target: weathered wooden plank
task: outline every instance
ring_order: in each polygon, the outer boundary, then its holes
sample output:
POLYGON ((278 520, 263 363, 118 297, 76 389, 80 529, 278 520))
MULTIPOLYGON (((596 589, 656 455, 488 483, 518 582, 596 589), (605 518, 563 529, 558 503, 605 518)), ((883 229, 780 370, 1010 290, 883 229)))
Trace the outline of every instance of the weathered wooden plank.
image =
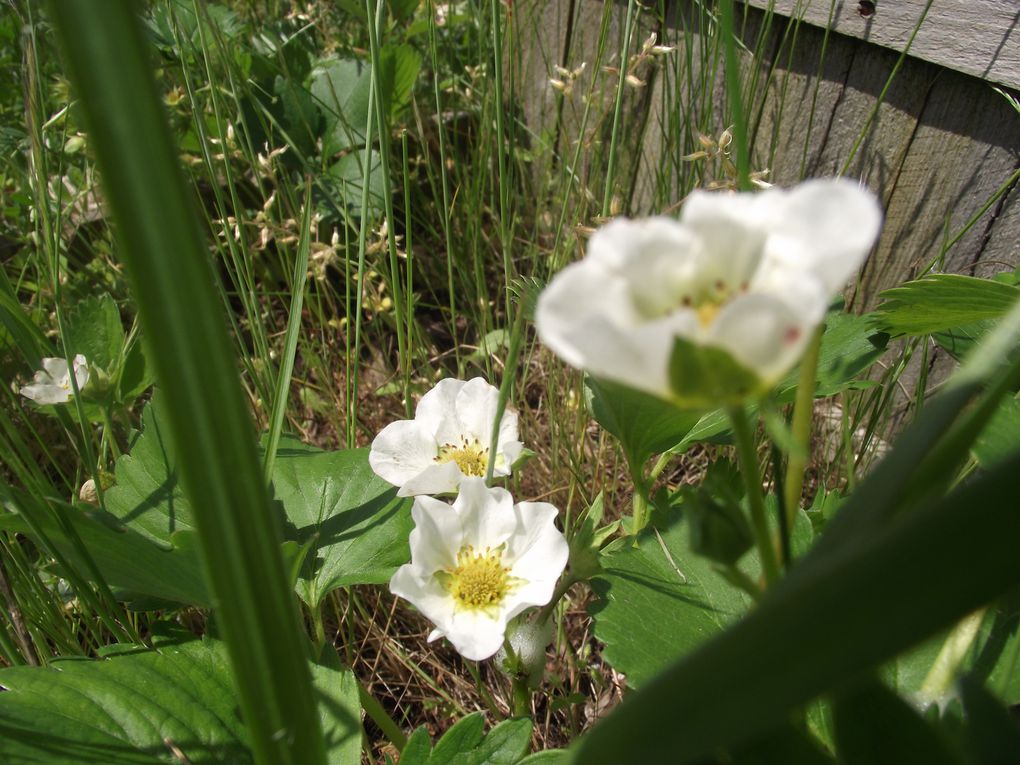
MULTIPOLYGON (((1014 0, 933 0, 929 11, 910 48, 910 55, 941 66, 1015 88, 1020 88, 1020 5, 1014 0)), ((902 52, 924 12, 928 0, 876 0, 874 14, 863 17, 859 11, 862 4, 856 0, 745 0, 748 4, 788 16, 796 15, 813 25, 824 27, 831 25, 834 31, 902 52)))

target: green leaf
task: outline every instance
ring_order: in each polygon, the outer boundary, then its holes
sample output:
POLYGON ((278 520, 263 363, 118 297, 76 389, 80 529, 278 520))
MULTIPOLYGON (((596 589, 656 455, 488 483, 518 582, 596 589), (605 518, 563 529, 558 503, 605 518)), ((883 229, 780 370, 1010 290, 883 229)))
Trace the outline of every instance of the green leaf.
POLYGON ((975 441, 972 447, 972 454, 982 468, 989 469, 1020 449, 1020 400, 1013 398, 1005 398, 975 441))
POLYGON ((375 475, 368 463, 368 449, 296 454, 284 447, 279 450, 272 478, 277 498, 282 503, 288 522, 295 527, 292 538, 302 544, 311 540, 312 547, 301 573, 297 589, 303 600, 315 608, 332 589, 345 585, 386 583, 398 567, 410 559, 408 538, 413 525, 410 513, 411 498, 397 498, 395 488, 375 475))
POLYGON ((704 411, 726 405, 741 404, 763 391, 763 384, 757 374, 740 364, 725 350, 711 346, 703 346, 681 338, 675 338, 670 358, 669 375, 672 395, 676 404, 684 408, 704 411))
POLYGON ((115 466, 115 483, 104 495, 106 509, 128 526, 158 544, 169 547, 171 536, 178 531, 186 531, 195 529, 193 510, 180 485, 176 464, 177 460, 162 394, 157 390, 142 413, 142 432, 134 438, 129 452, 118 459, 115 466))
MULTIPOLYGON (((48 513, 37 513, 33 520, 38 528, 77 571, 84 573, 89 570, 74 543, 54 517, 54 513, 62 513, 78 536, 98 568, 103 579, 110 587, 120 590, 119 597, 129 601, 141 595, 173 602, 208 607, 212 602, 203 577, 203 564, 192 535, 188 533, 177 534, 167 545, 158 545, 137 531, 123 526, 109 513, 61 505, 48 513)), ((28 508, 16 504, 8 510, 16 509, 17 513, 0 514, 0 528, 35 538, 31 526, 22 514, 28 508)))
MULTIPOLYGON (((884 332, 875 331, 871 326, 869 316, 860 316, 832 310, 825 318, 825 327, 820 348, 816 377, 815 397, 826 397, 855 386, 857 378, 885 353, 888 337, 884 332)), ((791 400, 799 378, 799 372, 795 371, 776 387, 780 400, 791 400)))
POLYGON ((325 128, 322 153, 325 157, 330 157, 346 149, 363 146, 365 138, 365 129, 369 114, 369 101, 371 89, 371 67, 364 62, 354 59, 323 59, 312 69, 310 83, 310 92, 324 114, 325 128))
POLYGON ((405 44, 399 45, 387 45, 381 50, 382 88, 386 108, 391 116, 395 116, 408 105, 413 88, 422 64, 421 56, 412 46, 405 44))
POLYGON ((607 381, 586 377, 585 384, 591 395, 590 406, 593 416, 603 427, 620 441, 632 470, 638 470, 651 455, 669 450, 685 439, 702 419, 701 413, 680 410, 671 404, 647 394, 607 381))
POLYGON ((526 718, 507 720, 495 726, 488 734, 484 734, 484 716, 480 713, 473 713, 461 719, 443 735, 432 751, 429 742, 429 737, 424 728, 418 728, 409 739, 400 757, 400 765, 516 765, 527 751, 532 729, 531 720, 526 718))
POLYGON ((148 357, 148 353, 145 344, 140 340, 136 340, 128 350, 121 373, 119 384, 118 397, 121 402, 130 403, 145 392, 155 381, 155 375, 153 367, 148 357))
POLYGON ((877 681, 871 681, 838 695, 833 708, 836 741, 841 763, 845 765, 962 765, 936 731, 896 694, 877 681))
POLYGON ((884 301, 872 315, 875 325, 894 335, 924 335, 948 330, 988 319, 1001 318, 1020 298, 1020 288, 1002 282, 954 274, 934 274, 879 293, 884 301))
MULTIPOLYGON (((272 483, 287 523, 286 539, 309 548, 298 583, 298 594, 314 607, 336 586, 387 582, 397 568, 409 560, 408 536, 413 525, 410 515, 411 499, 396 499, 394 487, 376 476, 367 462, 368 449, 323 452, 293 439, 282 439, 274 464, 272 483)), ((161 393, 157 392, 143 413, 143 433, 134 440, 131 451, 119 459, 116 466, 116 484, 106 492, 106 507, 129 527, 168 549, 176 533, 194 528, 194 510, 177 481, 176 452, 168 433, 161 393)))
POLYGON ((239 378, 236 347, 229 334, 209 249, 181 172, 179 151, 166 120, 166 112, 152 74, 153 51, 143 36, 136 7, 112 2, 99 14, 89 0, 52 0, 47 18, 51 20, 100 173, 121 260, 167 402, 168 418, 179 452, 181 479, 193 507, 200 546, 215 606, 215 618, 228 645, 234 681, 254 752, 260 761, 317 765, 325 761, 325 750, 305 655, 307 643, 285 570, 279 531, 255 449, 252 415, 239 378))
MULTIPOLYGON (((238 703, 224 644, 211 639, 194 640, 192 636, 157 624, 153 650, 141 646, 119 645, 102 660, 67 659, 54 661, 48 667, 19 667, 0 670, 0 685, 7 690, 0 694, 0 759, 9 765, 26 765, 43 762, 53 765, 99 762, 109 765, 136 765, 187 761, 191 763, 253 763, 247 732, 239 716, 238 703)), ((356 765, 360 760, 360 731, 356 681, 350 671, 314 666, 314 681, 329 740, 331 765, 356 765)))
MULTIPOLYGON (((359 151, 346 154, 331 166, 326 173, 330 183, 336 190, 336 196, 341 202, 347 213, 356 217, 360 216, 364 173, 364 153, 359 151)), ((381 211, 384 205, 383 170, 379 153, 372 149, 369 154, 369 210, 381 211)))
POLYGON ((988 332, 998 324, 998 319, 988 319, 975 323, 961 326, 931 335, 936 343, 958 361, 962 361, 968 354, 982 339, 988 332))
POLYGON ((1020 583, 1020 559, 1015 553, 1015 541, 1020 532, 1020 515, 1003 511, 1015 504, 1015 476, 1020 467, 1020 454, 950 495, 860 538, 853 527, 830 528, 825 537, 838 536, 823 550, 816 544, 744 619, 649 681, 588 732, 573 752, 573 762, 598 765, 628 761, 694 763, 722 747, 750 740, 787 719, 790 712, 821 693, 860 676, 1020 583))
POLYGON ((124 343, 124 333, 119 310, 110 295, 105 294, 100 297, 90 297, 81 302, 69 316, 67 325, 68 341, 73 353, 80 353, 84 355, 90 366, 99 367, 111 374, 118 367, 124 343))
POLYGON ((615 668, 627 676, 628 686, 640 687, 673 661, 687 654, 742 616, 750 605, 750 598, 727 582, 716 570, 713 562, 690 552, 690 524, 680 511, 670 507, 655 518, 655 527, 641 534, 636 547, 626 544, 602 558, 603 572, 590 583, 600 600, 590 608, 595 620, 595 636, 606 645, 602 655, 615 668))
POLYGON ((960 684, 961 698, 968 722, 966 734, 975 765, 1011 765, 1020 751, 1020 728, 1013 714, 1008 710, 974 678, 965 677, 960 684))

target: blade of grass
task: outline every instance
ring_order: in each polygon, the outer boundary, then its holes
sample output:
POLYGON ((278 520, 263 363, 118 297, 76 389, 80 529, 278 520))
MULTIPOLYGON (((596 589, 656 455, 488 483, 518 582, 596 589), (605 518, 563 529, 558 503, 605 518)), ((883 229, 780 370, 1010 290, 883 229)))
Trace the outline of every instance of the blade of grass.
POLYGON ((307 277, 311 235, 312 204, 311 199, 311 185, 308 181, 306 188, 298 249, 295 261, 291 285, 292 294, 283 354, 276 387, 264 460, 263 475, 267 485, 269 484, 285 416, 301 324, 302 309, 307 277))
POLYGON ((243 397, 234 356, 214 284, 214 276, 188 196, 149 67, 151 59, 131 3, 110 3, 100 15, 88 0, 52 0, 51 13, 103 175, 107 200, 118 227, 119 251, 127 271, 165 395, 173 440, 188 447, 180 450, 182 483, 193 505, 207 573, 217 604, 218 622, 225 637, 252 750, 258 763, 324 763, 325 748, 306 660, 307 644, 301 633, 293 594, 287 583, 276 524, 256 456, 252 423, 243 397))

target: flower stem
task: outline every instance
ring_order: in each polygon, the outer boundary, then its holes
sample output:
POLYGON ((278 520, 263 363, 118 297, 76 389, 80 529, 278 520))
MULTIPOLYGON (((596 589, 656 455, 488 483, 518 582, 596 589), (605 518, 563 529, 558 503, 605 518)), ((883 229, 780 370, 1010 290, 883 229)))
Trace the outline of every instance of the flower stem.
POLYGON ((786 468, 784 497, 788 525, 792 526, 799 506, 803 489, 804 473, 810 448, 811 425, 818 362, 823 328, 819 326, 816 330, 804 356, 801 365, 791 428, 797 448, 789 454, 786 468))
POLYGON ((779 570, 776 552, 767 520, 761 486, 759 467, 753 436, 744 407, 729 407, 728 412, 733 428, 742 473, 749 502, 752 525, 767 585, 773 584, 778 578, 779 570))
POLYGON ((649 518, 648 505, 648 501, 645 494, 645 487, 642 482, 635 479, 634 484, 633 507, 633 514, 632 519, 633 523, 632 532, 635 537, 647 525, 649 518))

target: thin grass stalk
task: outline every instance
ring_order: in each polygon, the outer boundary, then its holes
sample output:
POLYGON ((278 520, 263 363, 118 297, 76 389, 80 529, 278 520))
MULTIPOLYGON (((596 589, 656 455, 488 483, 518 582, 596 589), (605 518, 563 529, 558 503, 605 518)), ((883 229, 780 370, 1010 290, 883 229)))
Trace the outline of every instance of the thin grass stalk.
POLYGON ((268 486, 270 481, 286 412, 301 324, 303 302, 307 277, 311 235, 312 204, 311 197, 311 185, 308 181, 306 187, 298 248, 295 259, 291 285, 292 293, 285 338, 285 343, 273 401, 268 437, 265 449, 263 468, 263 476, 268 486))
MULTIPOLYGON (((374 114, 379 137, 380 172, 386 227, 387 250, 389 257, 389 283, 393 296, 394 320, 398 349, 398 365, 402 376, 406 379, 407 342, 405 334, 403 293, 396 246, 396 218, 394 212, 392 182, 390 168, 391 152, 389 123, 386 104, 383 98, 381 75, 382 70, 381 59, 380 37, 384 19, 385 2, 379 0, 370 0, 366 0, 366 13, 369 20, 368 26, 370 55, 372 64, 371 83, 374 94, 374 114), (375 20, 372 24, 373 12, 375 20)), ((369 175, 363 178, 364 187, 369 188, 369 175)), ((362 227, 365 220, 363 216, 362 227)))
POLYGON ((726 88, 733 125, 733 142, 735 146, 738 189, 750 190, 748 136, 741 89, 741 79, 735 38, 733 0, 720 0, 719 10, 720 31, 723 37, 726 88))
POLYGON ((280 550, 280 537, 254 447, 254 428, 244 398, 205 246, 181 176, 178 160, 149 68, 150 60, 133 4, 111 2, 100 15, 89 0, 52 0, 51 13, 105 181, 105 194, 117 226, 120 254, 130 280, 163 389, 174 441, 189 447, 180 451, 182 484, 194 507, 198 535, 220 627, 227 645, 241 709, 255 761, 261 764, 324 764, 325 748, 306 658, 307 649, 280 550))
POLYGON ((845 175, 872 125, 876 119, 887 94, 896 76, 907 57, 915 38, 928 14, 934 0, 928 0, 922 13, 912 31, 891 72, 878 96, 872 109, 864 125, 858 135, 844 163, 837 174, 841 176, 845 175))
POLYGON ((610 215, 613 193, 613 187, 617 162, 618 145, 621 122, 623 96, 625 89, 627 72, 630 56, 631 39, 633 34, 637 4, 635 0, 628 0, 627 11, 625 23, 623 48, 621 52, 620 70, 614 106, 612 127, 609 146, 605 185, 600 216, 605 217, 610 215))
POLYGON ((434 0, 427 0, 428 26, 428 43, 433 73, 432 80, 438 136, 442 198, 442 211, 441 222, 446 248, 446 270, 448 298, 449 324, 454 351, 457 362, 458 374, 462 374, 462 366, 456 318, 457 314, 457 304, 454 286, 453 269, 453 245, 451 219, 450 185, 447 167, 447 155, 442 106, 439 85, 440 70, 438 56, 438 43, 435 19, 435 7, 434 0))

